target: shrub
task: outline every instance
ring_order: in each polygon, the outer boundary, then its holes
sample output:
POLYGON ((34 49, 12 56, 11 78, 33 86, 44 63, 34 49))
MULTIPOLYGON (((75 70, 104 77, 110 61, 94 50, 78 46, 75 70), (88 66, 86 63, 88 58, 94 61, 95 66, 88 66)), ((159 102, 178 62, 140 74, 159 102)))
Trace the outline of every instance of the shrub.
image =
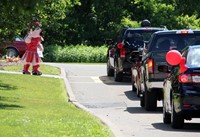
POLYGON ((57 45, 52 45, 45 48, 44 56, 45 55, 43 60, 47 62, 78 62, 93 63, 97 63, 106 62, 107 47, 105 45, 101 46, 95 46, 97 47, 92 46, 80 45, 71 45, 62 47, 57 45))

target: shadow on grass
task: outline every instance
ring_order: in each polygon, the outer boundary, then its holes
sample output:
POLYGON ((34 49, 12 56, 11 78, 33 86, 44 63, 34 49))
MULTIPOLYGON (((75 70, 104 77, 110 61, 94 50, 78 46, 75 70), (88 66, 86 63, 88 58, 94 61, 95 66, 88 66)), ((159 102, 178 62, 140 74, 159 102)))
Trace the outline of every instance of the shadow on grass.
POLYGON ((0 103, 0 109, 10 109, 23 108, 23 107, 18 105, 12 104, 10 104, 0 103))
MULTIPOLYGON (((17 102, 18 98, 8 97, 6 97, 0 96, 0 109, 11 109, 22 108, 24 107, 14 104, 13 103, 13 102, 17 102), (8 103, 2 103, 4 102, 10 102, 8 103)), ((0 90, 5 91, 13 91, 17 89, 17 87, 15 86, 11 86, 13 85, 2 83, 0 80, 0 90)))
POLYGON ((0 90, 13 90, 18 89, 16 88, 18 87, 14 86, 0 82, 0 90))
POLYGON ((17 102, 19 101, 17 101, 18 99, 19 98, 5 97, 0 96, 0 109, 10 109, 23 108, 23 107, 12 103, 17 102), (9 102, 7 103, 2 103, 4 102, 9 102))

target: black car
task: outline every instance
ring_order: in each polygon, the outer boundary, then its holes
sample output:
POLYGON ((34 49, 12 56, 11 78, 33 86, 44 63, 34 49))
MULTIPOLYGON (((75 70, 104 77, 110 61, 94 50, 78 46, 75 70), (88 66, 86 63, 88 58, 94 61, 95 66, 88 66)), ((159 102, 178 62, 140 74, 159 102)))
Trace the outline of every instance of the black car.
POLYGON ((169 50, 176 49, 180 51, 184 49, 186 46, 193 45, 199 42, 200 38, 200 30, 192 30, 188 29, 190 30, 172 30, 156 32, 153 34, 149 42, 145 48, 144 47, 141 63, 137 63, 141 66, 137 67, 134 66, 133 71, 136 67, 136 69, 133 74, 135 74, 139 75, 137 78, 133 83, 136 88, 136 89, 140 90, 140 102, 141 106, 145 108, 147 110, 156 110, 157 106, 157 101, 161 101, 163 98, 163 83, 164 79, 167 75, 167 73, 161 72, 159 68, 163 65, 168 65, 165 59, 165 55, 169 50))
POLYGON ((144 46, 144 44, 148 42, 151 36, 154 32, 161 31, 165 30, 167 28, 156 28, 150 27, 132 28, 124 27, 118 32, 116 38, 112 41, 111 45, 108 49, 107 56, 107 76, 114 76, 115 81, 122 81, 124 75, 131 76, 131 69, 132 65, 138 58, 141 55, 142 49, 144 46))
MULTIPOLYGON (((163 119, 164 123, 171 123, 173 129, 174 128, 183 128, 184 124, 184 119, 189 120, 193 118, 200 118, 200 45, 192 45, 194 46, 189 46, 187 47, 183 50, 181 58, 174 58, 175 59, 177 63, 172 65, 174 66, 170 69, 165 69, 168 67, 162 67, 162 71, 165 72, 170 72, 166 78, 165 78, 163 86, 163 97, 164 95, 163 104, 163 119)), ((173 54, 178 54, 177 52, 167 56, 173 58, 173 56, 177 56, 173 54)), ((193 44, 196 40, 196 42, 200 42, 200 41, 194 39, 193 44)), ((197 37, 199 37, 200 38, 199 34, 197 37)))

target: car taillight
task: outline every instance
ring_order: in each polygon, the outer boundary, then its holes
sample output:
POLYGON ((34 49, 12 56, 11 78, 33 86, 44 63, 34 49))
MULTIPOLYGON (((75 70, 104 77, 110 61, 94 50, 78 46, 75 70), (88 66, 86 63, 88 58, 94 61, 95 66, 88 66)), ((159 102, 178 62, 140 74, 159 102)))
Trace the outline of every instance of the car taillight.
POLYGON ((125 58, 126 50, 125 48, 121 48, 120 51, 120 58, 125 58))
POLYGON ((153 74, 154 72, 154 63, 153 59, 149 59, 148 62, 148 72, 149 74, 153 74))
POLYGON ((124 47, 124 44, 122 43, 118 43, 117 46, 119 48, 120 52, 120 58, 125 58, 126 50, 124 47))
POLYGON ((192 81, 191 75, 189 74, 183 74, 179 75, 178 79, 180 83, 191 83, 192 81))
POLYGON ((179 75, 178 79, 180 83, 200 83, 200 74, 183 74, 179 75))
POLYGON ((122 49, 124 45, 122 44, 124 43, 118 43, 117 46, 119 49, 122 49))

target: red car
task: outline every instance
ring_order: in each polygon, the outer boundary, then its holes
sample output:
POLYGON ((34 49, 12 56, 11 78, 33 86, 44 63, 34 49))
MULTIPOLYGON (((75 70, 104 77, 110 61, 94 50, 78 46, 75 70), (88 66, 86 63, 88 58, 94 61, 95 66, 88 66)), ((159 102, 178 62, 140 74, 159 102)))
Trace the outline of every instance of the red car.
POLYGON ((15 57, 19 56, 22 57, 26 50, 27 45, 26 44, 24 40, 25 39, 19 38, 21 37, 16 37, 14 41, 10 42, 5 42, 4 44, 0 46, 0 55, 5 55, 6 53, 6 55, 11 57, 15 56, 15 57))

